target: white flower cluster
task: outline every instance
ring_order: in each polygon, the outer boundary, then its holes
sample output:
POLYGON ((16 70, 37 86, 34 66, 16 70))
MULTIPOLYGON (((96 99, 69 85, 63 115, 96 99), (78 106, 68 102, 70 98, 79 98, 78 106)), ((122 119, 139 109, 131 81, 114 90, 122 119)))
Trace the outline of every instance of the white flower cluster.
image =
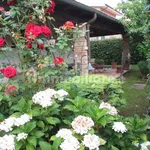
POLYGON ((37 93, 32 97, 33 103, 38 104, 42 106, 44 108, 48 107, 52 105, 52 100, 53 98, 57 98, 58 100, 63 101, 66 95, 67 97, 68 93, 66 91, 62 90, 56 91, 54 89, 50 89, 50 88, 44 91, 41 91, 37 93))
POLYGON ((76 117, 72 123, 71 122, 72 127, 76 133, 81 134, 82 135, 87 133, 94 125, 94 124, 93 120, 89 117, 81 116, 77 116, 79 117, 76 117))
POLYGON ((56 135, 56 137, 57 137, 61 138, 66 139, 71 136, 72 136, 72 131, 69 129, 68 129, 62 128, 64 129, 60 129, 56 135))
POLYGON ((60 138, 64 139, 64 142, 61 143, 60 148, 63 150, 78 150, 80 148, 80 144, 78 140, 76 138, 72 136, 72 131, 68 129, 62 128, 64 129, 60 129, 56 135, 56 137, 60 137, 60 138))
POLYGON ((118 114, 117 109, 113 106, 112 106, 108 103, 106 103, 102 102, 99 107, 100 109, 107 108, 109 110, 108 114, 113 115, 117 115, 118 114))
POLYGON ((27 138, 28 134, 27 134, 23 132, 24 133, 19 133, 16 138, 18 142, 19 141, 27 138))
POLYGON ((114 122, 112 129, 116 132, 120 132, 123 133, 127 132, 127 129, 125 125, 121 122, 114 122))
POLYGON ((4 121, 0 123, 0 131, 4 131, 7 132, 12 131, 14 126, 18 126, 18 127, 25 124, 26 123, 30 121, 31 117, 29 115, 25 114, 23 115, 21 115, 21 116, 17 118, 13 117, 9 117, 9 118, 4 120, 4 121))
POLYGON ((91 150, 95 149, 98 150, 100 149, 98 148, 100 145, 100 141, 99 137, 93 134, 94 135, 91 134, 87 134, 89 135, 85 135, 83 141, 83 145, 91 150))
POLYGON ((149 146, 150 146, 150 142, 148 141, 141 144, 141 150, 150 150, 146 147, 149 146))
POLYGON ((44 108, 48 107, 52 105, 52 99, 55 94, 56 91, 52 89, 48 89, 44 91, 41 91, 37 93, 32 97, 33 103, 38 104, 42 106, 44 108))
POLYGON ((2 137, 0 137, 0 150, 15 150, 15 144, 14 139, 14 135, 6 135, 2 137))
POLYGON ((60 148, 63 150, 78 150, 80 147, 80 143, 79 142, 75 137, 72 136, 68 137, 68 138, 64 140, 65 141, 61 143, 60 148))
POLYGON ((60 101, 64 101, 64 98, 69 95, 68 92, 67 92, 62 89, 63 90, 58 90, 55 95, 55 99, 56 98, 60 101))

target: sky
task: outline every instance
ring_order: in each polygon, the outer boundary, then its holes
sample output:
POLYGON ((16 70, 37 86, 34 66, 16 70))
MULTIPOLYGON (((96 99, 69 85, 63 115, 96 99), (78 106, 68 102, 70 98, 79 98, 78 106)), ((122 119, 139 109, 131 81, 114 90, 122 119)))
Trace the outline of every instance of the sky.
POLYGON ((75 0, 78 1, 87 5, 96 6, 94 5, 98 6, 96 5, 107 4, 111 6, 111 7, 115 7, 118 5, 116 4, 122 1, 120 0, 75 0))

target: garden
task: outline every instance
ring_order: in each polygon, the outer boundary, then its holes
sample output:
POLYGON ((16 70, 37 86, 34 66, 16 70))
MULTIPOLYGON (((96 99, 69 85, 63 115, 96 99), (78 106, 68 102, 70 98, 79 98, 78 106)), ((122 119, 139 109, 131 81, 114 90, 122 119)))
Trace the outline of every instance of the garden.
POLYGON ((0 78, 5 80, 0 80, 0 150, 100 150, 146 150, 150 149, 150 128, 149 124, 150 120, 149 116, 137 115, 125 114, 123 109, 127 107, 128 100, 127 97, 126 81, 121 81, 110 77, 98 75, 87 75, 79 76, 78 70, 69 70, 67 64, 65 57, 72 49, 74 43, 83 32, 78 24, 76 24, 71 21, 64 22, 60 27, 56 28, 52 23, 55 19, 51 16, 55 11, 56 3, 52 0, 7 0, 7 4, 10 9, 9 13, 2 7, 0 7, 0 60, 2 60, 0 66, 0 78))

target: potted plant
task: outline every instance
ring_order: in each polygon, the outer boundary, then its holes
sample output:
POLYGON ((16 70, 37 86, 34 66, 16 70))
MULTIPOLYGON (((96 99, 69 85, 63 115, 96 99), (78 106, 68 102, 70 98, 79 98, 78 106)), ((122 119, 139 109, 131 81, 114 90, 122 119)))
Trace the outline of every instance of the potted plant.
POLYGON ((146 79, 148 74, 149 74, 148 63, 147 61, 140 61, 138 64, 138 66, 140 70, 142 78, 146 79))
POLYGON ((96 66, 104 66, 104 60, 102 59, 96 59, 95 62, 96 66))
POLYGON ((115 62, 115 59, 113 60, 111 66, 112 64, 112 69, 116 69, 117 67, 117 62, 115 62))

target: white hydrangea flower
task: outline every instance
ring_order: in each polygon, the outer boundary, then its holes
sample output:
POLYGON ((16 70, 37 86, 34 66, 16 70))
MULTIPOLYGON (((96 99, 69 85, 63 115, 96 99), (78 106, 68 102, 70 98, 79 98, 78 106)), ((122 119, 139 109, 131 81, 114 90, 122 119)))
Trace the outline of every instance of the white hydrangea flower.
POLYGON ((19 141, 27 138, 28 134, 27 134, 23 132, 24 133, 19 133, 16 138, 18 142, 19 141))
POLYGON ((69 137, 71 138, 66 138, 68 139, 64 140, 63 144, 62 142, 60 146, 61 150, 78 150, 80 147, 80 143, 79 142, 75 137, 71 136, 69 137))
POLYGON ((52 89, 48 89, 44 91, 41 91, 37 93, 32 97, 33 103, 38 104, 42 106, 44 108, 48 107, 52 105, 52 99, 56 93, 56 91, 52 89))
POLYGON ((15 150, 15 146, 14 137, 16 136, 12 135, 6 135, 2 137, 0 137, 0 150, 15 150))
POLYGON ((123 133, 127 132, 127 129, 125 125, 121 122, 114 122, 114 124, 112 128, 115 132, 119 132, 123 133))
POLYGON ((4 121, 0 123, 0 130, 3 131, 8 132, 13 130, 13 128, 12 128, 14 124, 16 118, 12 117, 8 117, 10 118, 4 120, 4 121))
POLYGON ((0 123, 0 131, 3 131, 8 132, 13 130, 13 126, 18 126, 18 127, 25 124, 26 123, 30 121, 31 117, 29 115, 25 114, 23 115, 21 115, 21 116, 17 118, 13 117, 9 117, 9 118, 4 120, 4 121, 0 123))
POLYGON ((22 115, 19 117, 15 119, 14 125, 19 127, 19 126, 23 125, 28 122, 32 119, 28 114, 23 114, 25 115, 22 115))
POLYGON ((58 90, 55 95, 55 99, 56 98, 61 101, 63 101, 66 95, 67 97, 69 95, 68 92, 67 92, 62 89, 63 90, 58 90))
POLYGON ((93 120, 89 117, 81 116, 77 116, 79 117, 76 117, 72 123, 71 122, 72 127, 76 133, 81 134, 82 135, 87 133, 94 125, 94 124, 93 120))
POLYGON ((94 135, 91 134, 87 134, 89 135, 85 135, 83 141, 83 145, 91 150, 95 149, 98 150, 100 149, 98 148, 100 145, 100 141, 99 137, 93 134, 94 135))
POLYGON ((106 103, 102 102, 99 107, 100 109, 107 108, 109 110, 108 114, 113 115, 117 115, 118 114, 117 109, 113 106, 112 106, 108 103, 106 103))
POLYGON ((150 146, 150 142, 148 141, 141 144, 141 150, 150 150, 146 147, 149 146, 150 146))
POLYGON ((57 132, 56 137, 59 137, 65 139, 70 138, 68 137, 72 136, 72 131, 70 129, 66 129, 65 128, 61 129, 57 132))

